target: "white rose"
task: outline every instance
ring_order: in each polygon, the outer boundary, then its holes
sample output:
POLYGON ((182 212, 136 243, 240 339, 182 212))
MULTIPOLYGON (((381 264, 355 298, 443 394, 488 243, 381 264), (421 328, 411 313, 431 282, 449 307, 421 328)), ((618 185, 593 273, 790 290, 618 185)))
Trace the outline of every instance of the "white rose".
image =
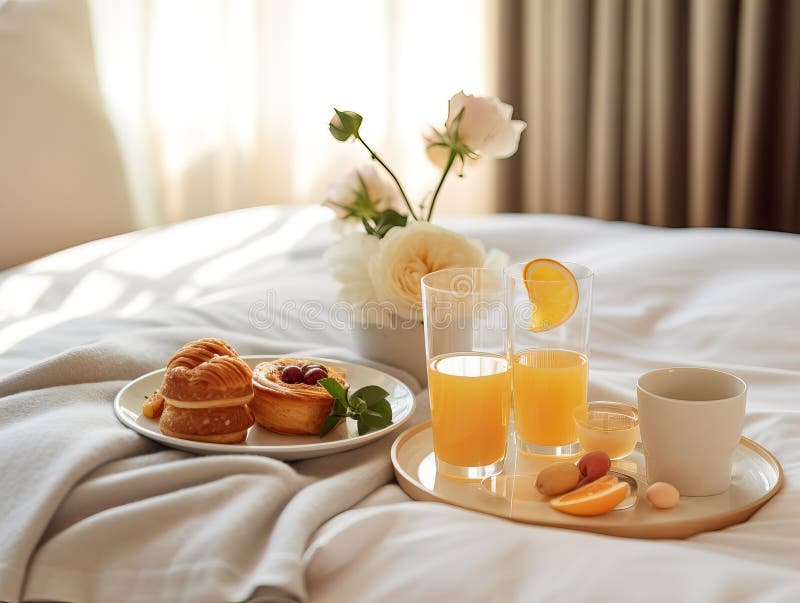
POLYGON ((521 134, 527 125, 524 121, 512 120, 513 107, 494 97, 485 97, 466 95, 463 91, 454 95, 450 100, 446 130, 453 134, 456 126, 455 120, 459 113, 463 110, 458 126, 458 137, 460 142, 479 155, 492 158, 506 158, 511 156, 517 151, 521 134))
POLYGON ((338 299, 357 305, 362 304, 375 299, 375 290, 369 273, 368 264, 369 258, 377 254, 379 240, 364 233, 353 233, 344 237, 327 249, 323 255, 323 259, 329 271, 335 280, 343 285, 338 294, 338 299))
POLYGON ((483 267, 494 271, 501 272, 507 267, 510 261, 510 257, 507 253, 495 248, 491 248, 487 252, 485 256, 483 267))
POLYGON ((421 305, 421 278, 431 272, 454 267, 482 267, 485 255, 483 245, 464 236, 427 222, 415 221, 402 228, 393 228, 378 244, 377 252, 369 261, 369 273, 378 300, 391 302, 399 316, 406 318, 417 316, 421 305))
POLYGON ((366 211, 371 207, 377 210, 385 209, 391 207, 394 202, 395 192, 391 184, 379 174, 372 164, 366 164, 347 174, 345 178, 329 187, 325 200, 322 205, 331 209, 335 212, 337 218, 344 218, 350 214, 350 208, 356 206, 366 211))

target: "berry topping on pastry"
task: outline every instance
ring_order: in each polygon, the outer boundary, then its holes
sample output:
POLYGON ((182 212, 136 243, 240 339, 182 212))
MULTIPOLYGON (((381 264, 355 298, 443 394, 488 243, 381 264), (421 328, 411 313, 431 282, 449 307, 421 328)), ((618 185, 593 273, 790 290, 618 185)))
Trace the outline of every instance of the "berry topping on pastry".
POLYGON ((281 380, 286 383, 290 384, 294 384, 302 382, 304 378, 304 375, 302 370, 299 366, 295 365, 290 365, 283 368, 281 372, 281 380))
POLYGON ((303 375, 303 382, 308 385, 317 385, 319 380, 326 378, 328 375, 327 371, 321 367, 314 367, 309 369, 304 370, 303 375))

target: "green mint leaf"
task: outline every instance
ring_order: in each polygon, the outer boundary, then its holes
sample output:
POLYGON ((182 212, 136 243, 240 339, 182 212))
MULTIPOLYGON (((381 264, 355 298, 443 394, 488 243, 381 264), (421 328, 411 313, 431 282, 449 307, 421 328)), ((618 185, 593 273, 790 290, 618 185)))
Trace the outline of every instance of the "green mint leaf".
POLYGON ((361 421, 373 429, 382 429, 392 424, 392 421, 380 415, 368 413, 361 414, 361 421))
POLYGON ((321 430, 320 437, 324 436, 334 429, 340 422, 343 418, 338 416, 333 415, 329 415, 324 422, 321 430))
POLYGON ((387 400, 383 399, 384 400, 379 400, 368 405, 369 410, 379 415, 384 418, 390 422, 393 420, 392 408, 390 404, 387 400))
POLYGON ((358 397, 365 401, 370 408, 371 408, 370 404, 378 401, 383 400, 389 396, 389 392, 376 385, 368 385, 357 390, 351 394, 351 397, 358 397))
POLYGON ((382 429, 392 424, 392 407, 386 399, 390 393, 378 386, 372 385, 365 386, 351 394, 334 379, 330 378, 325 378, 318 381, 334 399, 330 415, 326 418, 321 431, 320 437, 324 436, 337 426, 343 419, 352 418, 357 424, 359 435, 364 435, 372 429, 382 429))
POLYGON ((347 408, 346 404, 342 401, 338 399, 334 399, 334 402, 332 410, 332 414, 339 416, 346 416, 347 412, 347 408))
POLYGON ((334 399, 346 404, 347 402, 347 392, 335 379, 328 377, 318 380, 318 384, 323 386, 334 399))
POLYGON ((349 400, 349 406, 353 412, 359 414, 365 412, 367 409, 367 405, 365 401, 359 397, 352 395, 349 400))

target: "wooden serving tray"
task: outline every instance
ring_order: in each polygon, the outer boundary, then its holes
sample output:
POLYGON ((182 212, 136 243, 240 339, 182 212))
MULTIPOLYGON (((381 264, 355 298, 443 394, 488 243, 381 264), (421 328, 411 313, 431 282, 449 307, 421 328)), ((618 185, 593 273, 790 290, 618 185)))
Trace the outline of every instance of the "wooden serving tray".
POLYGON ((533 456, 517 452, 512 428, 507 451, 506 469, 500 477, 481 481, 451 478, 437 473, 433 451, 431 421, 409 428, 397 438, 391 449, 391 458, 398 483, 408 495, 417 500, 441 502, 522 522, 587 531, 622 537, 654 539, 681 539, 700 533, 719 529, 745 521, 779 491, 783 482, 783 469, 772 453, 743 436, 734 454, 731 486, 727 492, 711 497, 682 497, 678 506, 671 510, 654 510, 644 498, 646 485, 644 457, 640 443, 630 456, 612 463, 612 470, 631 478, 630 482, 636 484, 631 497, 620 506, 631 505, 597 517, 577 517, 561 513, 551 508, 546 497, 541 496, 534 488, 535 477, 540 469, 553 462, 552 458, 533 456))

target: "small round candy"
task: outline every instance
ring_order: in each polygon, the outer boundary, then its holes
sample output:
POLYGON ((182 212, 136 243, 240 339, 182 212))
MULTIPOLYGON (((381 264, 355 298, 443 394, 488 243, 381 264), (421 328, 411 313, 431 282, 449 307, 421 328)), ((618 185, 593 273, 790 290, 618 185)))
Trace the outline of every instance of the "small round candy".
POLYGON ((308 385, 317 385, 318 381, 327 377, 327 373, 324 369, 315 367, 305 371, 303 375, 303 382, 308 385))
POLYGON ((294 384, 302 382, 304 377, 303 372, 298 366, 294 365, 288 365, 282 369, 280 377, 283 382, 290 384, 294 384))
POLYGON ((646 493, 646 498, 653 507, 660 509, 670 509, 674 507, 679 503, 680 495, 678 490, 671 484, 664 482, 655 482, 648 487, 646 493))

